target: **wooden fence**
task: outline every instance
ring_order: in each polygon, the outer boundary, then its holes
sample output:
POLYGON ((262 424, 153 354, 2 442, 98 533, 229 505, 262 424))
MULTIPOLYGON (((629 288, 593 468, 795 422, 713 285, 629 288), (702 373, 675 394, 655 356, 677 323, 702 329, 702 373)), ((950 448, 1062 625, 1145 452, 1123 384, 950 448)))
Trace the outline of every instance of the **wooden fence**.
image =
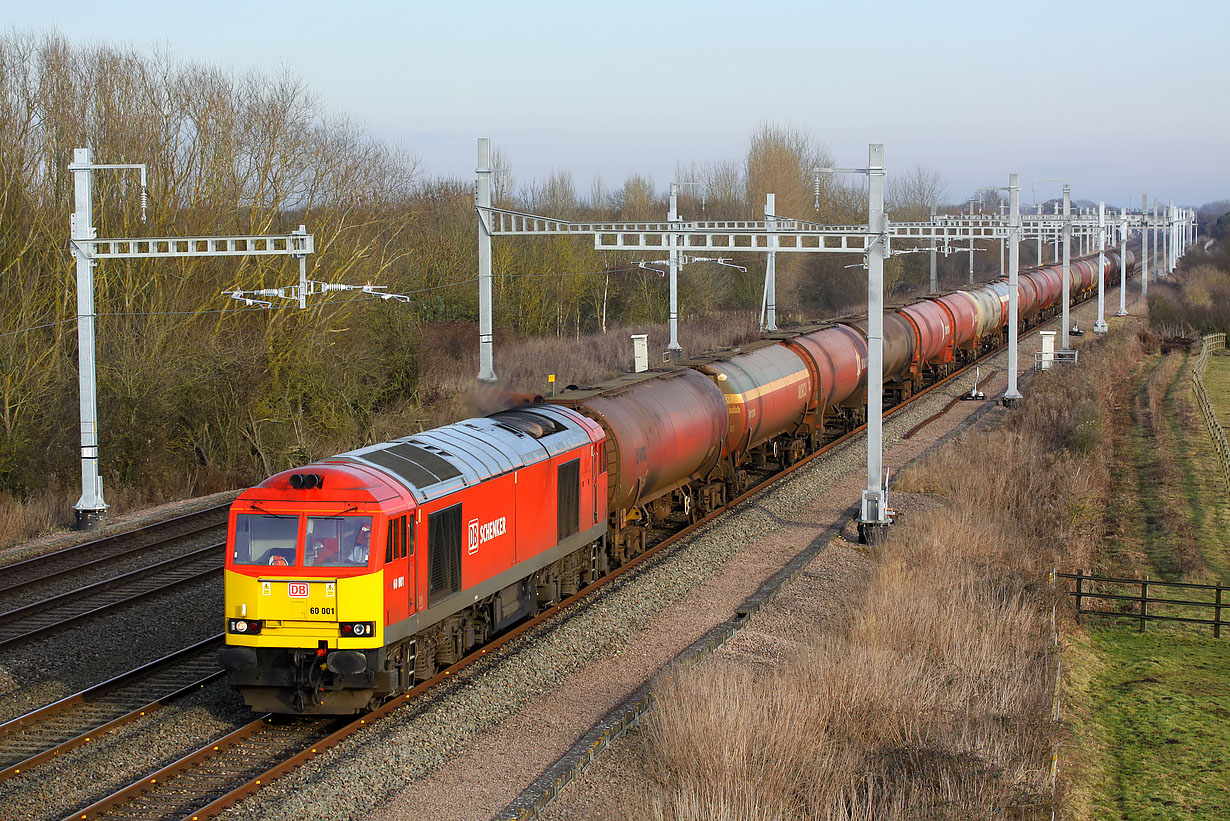
POLYGON ((1148 621, 1165 621, 1211 625, 1215 639, 1221 637, 1222 627, 1230 627, 1230 586, 1156 581, 1147 579, 1128 579, 1090 575, 1082 571, 1074 574, 1056 573, 1057 578, 1072 579, 1075 583, 1067 594, 1075 599, 1077 622, 1086 614, 1139 621, 1139 631, 1144 632, 1148 621), (1168 596, 1154 595, 1159 591, 1165 593, 1178 592, 1168 596), (1104 606, 1088 606, 1090 602, 1104 606))
POLYGON ((1221 467, 1223 479, 1227 492, 1230 493, 1230 448, 1225 431, 1219 421, 1215 407, 1210 399, 1203 383, 1203 376, 1207 367, 1207 361, 1209 352, 1226 348, 1226 333, 1208 334, 1203 339, 1201 350, 1193 366, 1191 375, 1194 395, 1209 432, 1217 458, 1221 467))

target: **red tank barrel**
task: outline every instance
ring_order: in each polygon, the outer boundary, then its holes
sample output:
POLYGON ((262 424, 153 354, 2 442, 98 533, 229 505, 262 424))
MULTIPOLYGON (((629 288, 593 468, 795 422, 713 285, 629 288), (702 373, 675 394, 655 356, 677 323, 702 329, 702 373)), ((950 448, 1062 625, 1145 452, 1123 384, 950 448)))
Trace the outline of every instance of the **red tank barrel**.
POLYGON ((866 338, 851 327, 843 325, 834 325, 820 330, 797 336, 787 340, 786 344, 801 354, 819 384, 819 407, 825 410, 841 404, 860 391, 864 383, 868 353, 866 338))
POLYGON ((803 359, 784 344, 770 344, 759 349, 725 356, 698 365, 699 369, 712 377, 723 395, 727 406, 729 419, 726 438, 726 450, 730 453, 742 453, 777 435, 793 430, 803 422, 812 403, 814 388, 813 376, 803 359))
POLYGON ((688 481, 708 473, 718 461, 728 425, 728 410, 722 393, 708 376, 690 368, 627 375, 597 388, 574 391, 547 402, 571 406, 601 423, 607 433, 608 493, 612 510, 631 508, 654 499, 688 481))

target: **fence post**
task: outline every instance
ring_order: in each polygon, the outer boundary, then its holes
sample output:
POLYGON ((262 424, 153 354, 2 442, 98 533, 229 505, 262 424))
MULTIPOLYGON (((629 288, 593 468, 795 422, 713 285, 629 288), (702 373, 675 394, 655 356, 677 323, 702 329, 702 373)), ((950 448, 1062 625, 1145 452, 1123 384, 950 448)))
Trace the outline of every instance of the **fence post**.
POLYGON ((1081 623, 1082 601, 1083 579, 1086 571, 1082 569, 1077 572, 1075 597, 1076 599, 1076 620, 1079 625, 1081 623))
POLYGON ((1148 598, 1147 600, 1148 584, 1148 576, 1141 584, 1140 607, 1140 623, 1139 632, 1145 632, 1146 628, 1148 598))
POLYGON ((1216 590, 1215 595, 1215 608, 1214 631, 1214 637, 1219 639, 1221 634, 1222 612, 1223 588, 1219 586, 1216 590))

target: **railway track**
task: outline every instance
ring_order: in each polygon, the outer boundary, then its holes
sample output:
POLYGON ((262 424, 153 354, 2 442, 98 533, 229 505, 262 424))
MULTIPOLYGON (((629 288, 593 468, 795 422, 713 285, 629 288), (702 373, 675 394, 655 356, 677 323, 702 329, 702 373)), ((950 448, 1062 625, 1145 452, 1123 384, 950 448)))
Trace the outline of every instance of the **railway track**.
POLYGON ((222 677, 214 655, 222 643, 223 635, 219 634, 83 691, 45 706, 0 725, 0 781, 22 773, 60 754, 95 740, 102 734, 145 715, 222 677))
MULTIPOLYGON (((865 431, 865 424, 835 439, 802 460, 775 473, 709 515, 660 539, 642 554, 539 615, 508 632, 408 692, 353 720, 308 718, 293 720, 264 716, 95 803, 71 815, 67 819, 182 817, 196 820, 215 816, 289 771, 392 712, 531 629, 687 538, 697 529, 865 431)), ((968 374, 1001 350, 993 350, 885 412, 886 417, 897 413, 936 390, 968 374)), ((959 397, 917 427, 915 431, 943 415, 959 401, 959 397)), ((1046 321, 1020 335, 1025 337, 1045 325, 1046 321)))
MULTIPOLYGON (((663 552, 718 516, 760 493, 779 480, 862 433, 865 425, 837 438, 804 459, 768 477, 720 509, 690 525, 662 537, 645 552, 569 598, 510 631, 406 693, 353 720, 288 719, 265 715, 66 818, 78 820, 169 817, 203 819, 219 814, 282 775, 390 713, 572 605, 663 552)), ((892 415, 933 391, 971 371, 975 363, 924 389, 886 413, 892 415)))
POLYGON ((136 570, 38 601, 0 614, 0 650, 64 629, 84 620, 96 617, 115 608, 221 573, 224 558, 222 544, 215 544, 136 570))
MULTIPOLYGON (((975 398, 969 394, 963 394, 955 397, 938 412, 920 422, 905 433, 902 439, 910 439, 928 425, 941 418, 956 405, 960 402, 975 398)), ((989 384, 998 374, 998 370, 992 369, 978 381, 978 384, 989 384)))
POLYGON ((92 541, 0 567, 0 602, 9 601, 37 593, 40 588, 67 581, 79 574, 100 575, 117 566, 148 554, 155 554, 172 547, 183 540, 201 536, 225 526, 230 506, 226 503, 126 532, 92 541))

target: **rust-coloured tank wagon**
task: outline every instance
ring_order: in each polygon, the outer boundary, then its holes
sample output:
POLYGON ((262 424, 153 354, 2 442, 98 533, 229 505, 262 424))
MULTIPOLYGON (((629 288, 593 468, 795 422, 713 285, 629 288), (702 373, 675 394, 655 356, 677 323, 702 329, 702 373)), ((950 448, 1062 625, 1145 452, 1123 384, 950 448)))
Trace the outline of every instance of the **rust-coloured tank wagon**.
POLYGON ((549 402, 572 408, 598 422, 607 435, 606 460, 610 479, 608 509, 614 531, 610 547, 617 565, 645 550, 646 529, 651 523, 665 521, 677 507, 686 507, 685 515, 691 515, 695 497, 675 492, 701 484, 704 496, 714 496, 728 424, 727 404, 722 392, 708 376, 690 368, 680 367, 627 375, 593 388, 571 388, 549 402))
POLYGON ((711 377, 722 393, 728 409, 729 419, 724 449, 733 466, 737 467, 749 459, 763 464, 765 451, 760 447, 779 438, 783 441, 773 443, 790 451, 789 461, 796 461, 808 452, 809 414, 814 412, 816 391, 813 371, 797 352, 775 341, 766 341, 743 348, 736 352, 712 354, 692 362, 692 366, 711 377))
POLYGON ((954 357, 959 361, 965 361, 977 357, 982 326, 981 317, 982 304, 972 292, 958 290, 929 297, 934 302, 943 306, 948 313, 952 328, 951 340, 954 357))
POLYGON ((916 349, 920 365, 934 378, 947 375, 954 360, 953 317, 946 307, 932 300, 924 300, 898 308, 896 313, 906 318, 910 323, 914 332, 916 349))

